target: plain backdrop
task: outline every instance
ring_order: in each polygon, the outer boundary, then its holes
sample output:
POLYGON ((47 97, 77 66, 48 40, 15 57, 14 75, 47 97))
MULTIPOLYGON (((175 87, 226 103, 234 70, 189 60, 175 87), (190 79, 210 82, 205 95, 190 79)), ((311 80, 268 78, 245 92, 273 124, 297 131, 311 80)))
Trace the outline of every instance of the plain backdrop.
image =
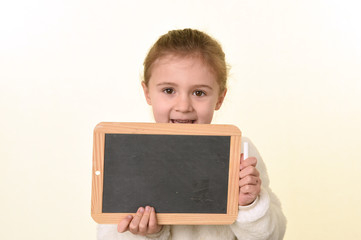
POLYGON ((299 240, 308 239, 361 239, 361 193, 358 186, 361 181, 361 60, 360 1, 324 1, 316 0, 296 1, 276 0, 216 1, 204 0, 132 1, 108 0, 33 1, 17 0, 0 2, 0 213, 0 239, 95 239, 96 225, 90 216, 91 179, 93 128, 100 121, 129 122, 153 122, 151 110, 145 101, 140 84, 143 59, 153 43, 168 30, 188 27, 203 30, 222 43, 230 67, 229 90, 224 105, 215 115, 214 123, 236 124, 257 146, 268 168, 272 188, 281 200, 288 223, 285 239, 299 240))

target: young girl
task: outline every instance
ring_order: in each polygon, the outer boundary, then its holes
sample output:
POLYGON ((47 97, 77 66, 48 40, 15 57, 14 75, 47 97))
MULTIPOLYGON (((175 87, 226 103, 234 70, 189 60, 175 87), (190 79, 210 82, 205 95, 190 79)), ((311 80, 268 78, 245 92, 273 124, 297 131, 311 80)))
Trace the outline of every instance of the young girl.
MULTIPOLYGON (((171 31, 160 37, 150 50, 144 62, 144 79, 142 85, 147 103, 152 106, 153 114, 156 122, 161 123, 204 124, 210 124, 215 110, 220 108, 226 95, 227 68, 224 54, 221 47, 213 38, 202 32, 190 29, 171 31)), ((259 154, 249 139, 242 138, 242 142, 249 142, 249 158, 243 160, 243 155, 240 156, 239 187, 239 213, 236 222, 231 225, 190 225, 182 226, 178 225, 166 226, 157 225, 156 210, 150 206, 141 206, 134 217, 130 215, 122 220, 118 225, 98 225, 98 240, 152 239, 165 240, 218 239, 226 240, 237 239, 283 239, 286 221, 280 207, 280 203, 269 187, 269 181, 264 164, 259 154)))

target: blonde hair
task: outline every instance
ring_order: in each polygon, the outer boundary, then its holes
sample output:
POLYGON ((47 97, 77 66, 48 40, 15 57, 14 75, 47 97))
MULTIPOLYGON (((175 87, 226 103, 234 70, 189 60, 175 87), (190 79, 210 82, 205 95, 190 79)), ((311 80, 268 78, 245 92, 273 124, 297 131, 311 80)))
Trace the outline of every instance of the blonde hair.
POLYGON ((171 54, 182 56, 182 57, 195 55, 200 57, 213 71, 216 75, 217 81, 220 88, 220 95, 226 89, 227 81, 227 65, 225 61, 225 55, 220 44, 214 39, 205 33, 198 30, 190 29, 184 29, 182 30, 173 30, 161 36, 152 47, 148 53, 144 61, 144 79, 143 81, 147 87, 151 76, 152 65, 156 60, 166 55, 171 54))

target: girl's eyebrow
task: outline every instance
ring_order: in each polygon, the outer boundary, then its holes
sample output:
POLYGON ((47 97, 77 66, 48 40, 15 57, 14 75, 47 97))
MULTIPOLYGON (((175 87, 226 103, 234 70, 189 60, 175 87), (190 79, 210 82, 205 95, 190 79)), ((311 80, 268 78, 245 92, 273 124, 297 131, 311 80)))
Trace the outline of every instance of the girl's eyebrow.
POLYGON ((160 82, 162 83, 159 83, 155 86, 169 85, 176 86, 178 85, 172 82, 160 82))
POLYGON ((213 89, 211 86, 207 85, 203 84, 205 85, 200 84, 202 85, 194 85, 195 88, 207 88, 211 90, 213 89))
MULTIPOLYGON (((213 90, 213 88, 209 85, 204 84, 200 84, 198 85, 192 85, 192 88, 207 88, 211 90, 213 90)), ((172 82, 162 82, 160 83, 159 83, 155 86, 160 86, 167 85, 176 86, 178 85, 172 82)))

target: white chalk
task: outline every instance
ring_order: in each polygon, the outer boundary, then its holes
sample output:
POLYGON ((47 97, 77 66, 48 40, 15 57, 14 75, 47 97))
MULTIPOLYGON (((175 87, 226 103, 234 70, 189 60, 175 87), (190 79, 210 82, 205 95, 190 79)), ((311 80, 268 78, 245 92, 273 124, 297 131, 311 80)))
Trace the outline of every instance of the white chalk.
POLYGON ((243 146, 244 154, 243 152, 244 156, 243 154, 244 158, 242 159, 247 159, 248 157, 248 142, 244 142, 243 146))

